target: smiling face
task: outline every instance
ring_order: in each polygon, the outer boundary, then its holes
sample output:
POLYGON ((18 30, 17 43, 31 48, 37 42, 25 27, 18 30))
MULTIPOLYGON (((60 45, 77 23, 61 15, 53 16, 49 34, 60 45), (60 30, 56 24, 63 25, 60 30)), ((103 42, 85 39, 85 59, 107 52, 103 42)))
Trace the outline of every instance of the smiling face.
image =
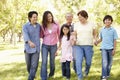
POLYGON ((67 13, 65 17, 68 24, 71 24, 73 19, 73 14, 69 13, 67 13))
POLYGON ((63 30, 62 30, 65 36, 66 35, 67 35, 69 31, 70 30, 66 27, 63 27, 63 30))
POLYGON ((53 19, 52 15, 50 13, 47 15, 47 19, 48 23, 51 23, 53 19))
POLYGON ((84 10, 82 10, 77 13, 80 23, 83 24, 87 23, 88 15, 88 13, 84 10))
POLYGON ((103 23, 104 23, 106 27, 110 27, 111 23, 112 25, 113 19, 111 15, 106 15, 103 19, 103 23))
POLYGON ((82 24, 86 23, 87 20, 88 19, 82 16, 81 15, 80 13, 78 16, 79 20, 82 24))
POLYGON ((107 25, 109 27, 112 23, 111 19, 105 19, 104 23, 106 27, 107 25))
POLYGON ((33 14, 31 18, 30 17, 30 22, 34 24, 37 23, 38 18, 37 14, 33 14))

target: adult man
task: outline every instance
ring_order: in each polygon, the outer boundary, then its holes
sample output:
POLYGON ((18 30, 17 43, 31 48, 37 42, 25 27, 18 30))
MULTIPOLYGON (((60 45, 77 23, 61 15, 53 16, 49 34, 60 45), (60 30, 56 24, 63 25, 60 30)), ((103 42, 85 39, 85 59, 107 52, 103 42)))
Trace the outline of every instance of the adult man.
MULTIPOLYGON (((74 32, 74 25, 72 21, 73 21, 73 14, 69 12, 68 14, 67 12, 65 16, 66 22, 65 24, 70 25, 70 31, 71 33, 74 32)), ((76 66, 75 53, 75 47, 73 45, 73 68, 76 73, 76 66)))
POLYGON ((28 20, 30 21, 23 25, 22 31, 23 29, 23 34, 25 45, 25 50, 24 48, 25 52, 25 58, 27 66, 27 70, 29 74, 28 79, 29 80, 34 80, 38 65, 39 60, 40 46, 40 24, 37 23, 38 13, 35 11, 30 11, 28 14, 28 20))

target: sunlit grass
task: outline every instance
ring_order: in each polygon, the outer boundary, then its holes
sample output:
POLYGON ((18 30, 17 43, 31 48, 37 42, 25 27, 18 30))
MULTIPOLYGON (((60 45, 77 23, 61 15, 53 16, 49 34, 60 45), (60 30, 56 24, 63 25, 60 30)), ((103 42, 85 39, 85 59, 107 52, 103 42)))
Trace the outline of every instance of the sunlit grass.
POLYGON ((1 50, 5 50, 9 49, 9 50, 13 49, 17 49, 21 47, 22 46, 23 46, 23 43, 22 42, 17 42, 14 47, 14 44, 10 44, 9 42, 3 42, 1 43, 0 41, 0 52, 1 50), (22 45, 20 44, 22 43, 22 45), (19 47, 19 45, 20 45, 20 46, 19 47))
MULTIPOLYGON (((22 61, 20 62, 4 63, 0 64, 0 80, 27 80, 28 72, 27 74, 26 66, 25 62, 22 61)), ((87 77, 83 80, 100 80, 101 72, 101 53, 99 49, 99 45, 93 49, 95 50, 94 54, 92 64, 90 72, 88 77, 87 77)), ((119 51, 120 47, 120 42, 117 46, 116 54, 115 55, 113 60, 113 64, 111 72, 111 78, 110 76, 109 80, 120 80, 120 49, 119 51)), ((50 78, 47 80, 66 80, 66 79, 62 77, 61 66, 61 64, 59 60, 60 57, 58 57, 60 56, 56 57, 56 68, 54 78, 50 78)), ((77 75, 75 74, 73 69, 72 68, 72 62, 71 64, 71 80, 77 80, 77 75)), ((36 78, 35 80, 40 80, 40 70, 41 62, 39 62, 39 66, 37 71, 36 78)), ((19 59, 19 56, 24 56, 24 53, 20 53, 18 52, 17 54, 9 55, 15 57, 16 57, 17 60, 17 56, 19 59)), ((48 73, 49 71, 49 60, 48 62, 48 73)), ((5 48, 8 45, 4 45, 5 48)), ((20 58, 19 60, 21 60, 20 58)), ((84 64, 82 65, 84 66, 84 64)), ((84 71, 84 67, 83 68, 84 71)))

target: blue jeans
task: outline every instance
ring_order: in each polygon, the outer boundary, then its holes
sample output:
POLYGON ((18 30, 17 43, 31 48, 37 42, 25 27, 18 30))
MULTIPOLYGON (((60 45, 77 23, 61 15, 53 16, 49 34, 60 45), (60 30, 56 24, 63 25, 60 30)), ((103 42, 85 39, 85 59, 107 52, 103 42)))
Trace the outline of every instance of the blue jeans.
POLYGON ((28 79, 29 80, 34 80, 36 72, 38 67, 39 57, 39 53, 37 52, 35 53, 25 53, 25 58, 27 66, 27 70, 29 74, 28 79))
POLYGON ((112 52, 113 49, 101 49, 102 54, 101 52, 102 58, 102 78, 105 78, 110 75, 110 72, 112 64, 113 59, 112 52))
POLYGON ((76 54, 75 50, 75 46, 72 46, 73 53, 72 51, 73 59, 73 68, 76 74, 76 56, 75 52, 76 54))
POLYGON ((85 59, 86 63, 85 61, 86 65, 85 70, 85 74, 88 75, 91 65, 93 53, 93 46, 87 46, 89 45, 83 46, 77 45, 75 46, 76 58, 76 67, 78 78, 82 78, 81 79, 83 78, 82 70, 82 66, 83 58, 85 58, 85 59))
POLYGON ((42 44, 42 59, 41 72, 41 79, 43 80, 47 80, 47 67, 48 55, 48 51, 50 55, 50 71, 49 76, 53 76, 54 75, 55 67, 55 53, 57 50, 57 44, 55 45, 48 45, 42 44))
POLYGON ((64 76, 69 79, 70 79, 70 73, 71 75, 70 66, 70 61, 65 61, 67 62, 62 62, 62 76, 64 76))

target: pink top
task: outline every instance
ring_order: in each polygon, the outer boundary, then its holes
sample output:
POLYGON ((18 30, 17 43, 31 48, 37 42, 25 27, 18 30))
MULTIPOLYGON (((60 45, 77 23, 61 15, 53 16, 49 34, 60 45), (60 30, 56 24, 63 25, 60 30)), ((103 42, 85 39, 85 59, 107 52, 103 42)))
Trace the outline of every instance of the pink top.
POLYGON ((72 48, 71 39, 69 40, 67 40, 67 36, 63 36, 62 40, 61 41, 62 54, 61 55, 61 61, 60 59, 61 62, 72 61, 73 57, 72 56, 72 48))
POLYGON ((41 36, 43 39, 43 44, 48 45, 53 45, 57 44, 58 40, 59 40, 60 28, 58 24, 52 24, 52 29, 50 30, 49 31, 46 27, 45 31, 42 26, 41 35, 41 36))

